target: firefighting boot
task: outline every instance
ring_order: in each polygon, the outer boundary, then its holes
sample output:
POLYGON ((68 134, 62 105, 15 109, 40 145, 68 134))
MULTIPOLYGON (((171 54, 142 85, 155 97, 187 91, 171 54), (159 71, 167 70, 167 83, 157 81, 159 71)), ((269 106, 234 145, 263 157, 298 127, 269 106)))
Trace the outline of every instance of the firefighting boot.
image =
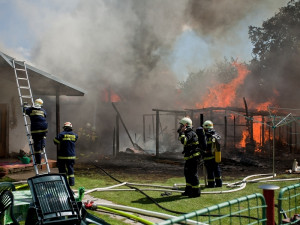
POLYGON ((185 190, 181 195, 183 196, 187 196, 191 195, 192 189, 192 187, 191 186, 187 186, 186 185, 185 190))
POLYGON ((191 194, 187 196, 190 198, 193 198, 200 197, 201 193, 201 192, 200 188, 192 188, 191 194))
POLYGON ((215 182, 213 181, 208 181, 208 183, 206 187, 209 188, 214 188, 215 186, 215 182))
POLYGON ((218 178, 220 179, 216 178, 216 182, 215 180, 216 184, 215 186, 218 187, 222 187, 222 179, 218 178))

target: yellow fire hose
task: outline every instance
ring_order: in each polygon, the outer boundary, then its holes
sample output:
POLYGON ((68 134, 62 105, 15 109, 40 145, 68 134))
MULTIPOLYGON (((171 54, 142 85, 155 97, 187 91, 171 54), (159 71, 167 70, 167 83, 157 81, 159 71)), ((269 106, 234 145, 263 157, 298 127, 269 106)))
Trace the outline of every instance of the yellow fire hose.
POLYGON ((98 205, 95 206, 99 209, 100 209, 112 212, 129 218, 140 222, 144 224, 151 225, 156 224, 152 222, 137 216, 132 215, 132 214, 121 211, 106 207, 98 205))

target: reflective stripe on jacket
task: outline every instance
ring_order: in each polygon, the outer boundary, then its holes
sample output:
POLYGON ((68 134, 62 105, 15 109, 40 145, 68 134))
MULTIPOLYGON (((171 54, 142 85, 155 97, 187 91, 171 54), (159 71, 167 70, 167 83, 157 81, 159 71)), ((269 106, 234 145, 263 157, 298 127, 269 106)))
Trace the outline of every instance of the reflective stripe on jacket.
POLYGON ((179 134, 179 138, 178 139, 180 140, 184 147, 184 152, 183 150, 184 155, 184 159, 187 160, 195 157, 201 154, 199 153, 198 155, 197 148, 199 144, 197 134, 193 131, 191 127, 187 127, 186 131, 184 131, 184 133, 179 134))
POLYGON ((38 109, 33 107, 28 107, 30 108, 25 108, 25 113, 30 117, 30 121, 31 125, 30 124, 31 129, 31 133, 34 133, 47 132, 48 124, 46 120, 47 115, 45 110, 42 108, 38 109))
POLYGON ((53 140, 55 144, 59 144, 60 145, 60 149, 57 154, 58 155, 58 159, 75 159, 75 154, 76 156, 75 149, 75 142, 77 141, 78 137, 79 136, 72 131, 63 131, 56 137, 53 140))

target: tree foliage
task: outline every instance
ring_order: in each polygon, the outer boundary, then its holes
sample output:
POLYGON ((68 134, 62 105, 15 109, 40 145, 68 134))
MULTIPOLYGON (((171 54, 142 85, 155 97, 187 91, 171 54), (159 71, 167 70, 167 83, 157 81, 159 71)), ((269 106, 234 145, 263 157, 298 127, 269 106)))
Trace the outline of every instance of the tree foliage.
POLYGON ((272 56, 280 54, 298 55, 300 48, 300 2, 295 0, 291 0, 286 7, 282 7, 279 12, 275 16, 264 22, 263 21, 262 27, 249 26, 249 34, 251 41, 254 46, 253 51, 254 59, 263 62, 269 61, 267 60, 273 57, 272 56))
POLYGON ((250 66, 252 74, 251 75, 252 83, 256 84, 251 86, 257 90, 252 94, 261 99, 276 99, 275 105, 276 104, 289 107, 299 107, 300 105, 298 98, 300 92, 299 87, 300 63, 300 0, 290 0, 286 6, 279 9, 279 12, 277 13, 271 18, 263 22, 262 27, 249 26, 249 37, 254 47, 252 51, 254 57, 250 66))

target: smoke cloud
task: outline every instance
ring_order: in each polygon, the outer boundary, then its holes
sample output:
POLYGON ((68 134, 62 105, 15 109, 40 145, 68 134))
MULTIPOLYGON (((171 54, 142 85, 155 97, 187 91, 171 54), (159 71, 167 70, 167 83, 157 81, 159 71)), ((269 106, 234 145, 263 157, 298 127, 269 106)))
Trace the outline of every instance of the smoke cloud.
MULTIPOLYGON (((73 84, 87 90, 87 94, 83 97, 63 98, 62 102, 68 105, 68 109, 62 107, 63 119, 72 121, 73 125, 79 127, 88 122, 92 123, 96 128, 100 139, 108 144, 112 142, 112 135, 115 122, 115 112, 110 103, 103 100, 103 96, 108 92, 117 94, 121 101, 116 103, 131 133, 141 133, 142 113, 152 113, 152 108, 175 109, 182 109, 176 98, 177 78, 171 69, 169 60, 176 40, 186 26, 196 31, 199 37, 207 41, 211 57, 223 58, 224 48, 230 49, 237 43, 242 43, 242 39, 249 38, 237 34, 240 28, 251 25, 258 9, 263 10, 266 15, 283 3, 278 3, 271 0, 262 2, 258 0, 252 1, 227 0, 221 1, 209 0, 163 0, 128 0, 124 1, 110 0, 89 1, 79 0, 76 6, 70 13, 57 13, 55 8, 50 10, 51 14, 45 14, 44 19, 47 23, 46 29, 39 22, 32 22, 32 27, 41 28, 37 32, 38 42, 32 54, 32 61, 37 65, 73 84)), ((25 7, 24 13, 34 21, 37 16, 38 10, 33 3, 26 6, 19 2, 21 6, 25 7)), ((189 62, 192 64, 200 62, 189 62)))

